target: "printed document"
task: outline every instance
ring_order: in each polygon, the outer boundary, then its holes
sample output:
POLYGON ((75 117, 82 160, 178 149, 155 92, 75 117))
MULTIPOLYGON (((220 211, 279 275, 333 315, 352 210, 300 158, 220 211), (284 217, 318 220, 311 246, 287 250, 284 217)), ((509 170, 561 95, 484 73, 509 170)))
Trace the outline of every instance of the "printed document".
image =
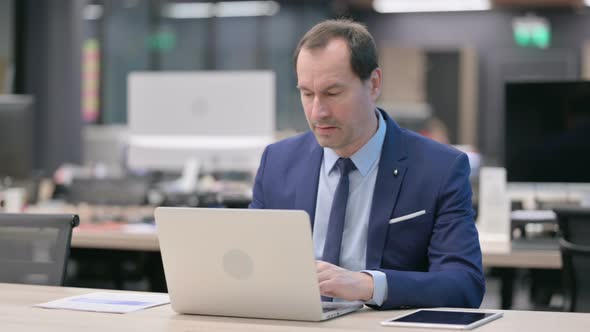
POLYGON ((127 313, 169 303, 170 301, 168 294, 158 294, 148 293, 146 294, 136 293, 96 292, 77 296, 69 297, 35 305, 33 306, 51 309, 63 309, 83 311, 88 311, 114 313, 127 313))

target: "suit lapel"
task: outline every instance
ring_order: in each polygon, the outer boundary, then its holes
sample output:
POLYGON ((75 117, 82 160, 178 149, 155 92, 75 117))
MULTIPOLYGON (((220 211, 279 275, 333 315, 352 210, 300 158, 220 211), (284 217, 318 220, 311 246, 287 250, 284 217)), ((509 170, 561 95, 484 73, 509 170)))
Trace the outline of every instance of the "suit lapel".
POLYGON ((299 181, 296 188, 295 204, 294 208, 298 210, 305 210, 309 215, 312 227, 313 228, 316 206, 320 169, 323 156, 323 150, 315 140, 313 137, 313 141, 307 154, 302 159, 302 167, 300 167, 301 173, 299 176, 295 177, 299 181))
POLYGON ((368 228, 366 260, 366 267, 369 269, 379 268, 381 262, 387 235, 388 223, 393 210, 396 204, 398 196, 407 168, 405 160, 407 159, 407 152, 404 143, 404 134, 397 125, 385 112, 381 111, 387 125, 387 130, 379 163, 379 167, 373 197, 368 228))

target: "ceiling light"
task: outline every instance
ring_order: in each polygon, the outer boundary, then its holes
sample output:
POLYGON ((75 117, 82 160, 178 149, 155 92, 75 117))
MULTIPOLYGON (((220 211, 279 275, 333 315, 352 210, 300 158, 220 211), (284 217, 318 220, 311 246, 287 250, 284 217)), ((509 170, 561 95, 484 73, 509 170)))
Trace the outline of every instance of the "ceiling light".
POLYGON ((270 16, 277 14, 281 6, 275 1, 233 1, 231 2, 220 2, 214 3, 210 2, 198 3, 172 3, 164 5, 162 15, 167 18, 180 19, 219 17, 270 16))
POLYGON ((221 2, 217 3, 216 12, 216 16, 221 17, 229 17, 252 16, 271 16, 277 14, 280 7, 278 3, 274 1, 236 1, 234 2, 221 2))
POLYGON ((198 18, 207 18, 213 16, 214 5, 211 3, 172 3, 166 4, 163 8, 163 16, 169 18, 179 19, 198 18))
POLYGON ((102 5, 94 4, 89 4, 85 6, 84 7, 82 14, 84 19, 87 20, 96 20, 101 18, 103 14, 103 7, 102 5))
POLYGON ((470 11, 487 10, 491 8, 490 1, 488 0, 374 0, 373 5, 374 10, 380 13, 392 13, 415 12, 434 12, 457 11, 470 11))

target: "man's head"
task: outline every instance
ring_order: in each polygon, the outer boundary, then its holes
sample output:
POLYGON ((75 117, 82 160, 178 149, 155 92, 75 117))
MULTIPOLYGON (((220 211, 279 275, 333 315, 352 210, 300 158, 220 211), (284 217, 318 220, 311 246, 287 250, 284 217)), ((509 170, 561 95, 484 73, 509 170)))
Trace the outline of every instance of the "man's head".
POLYGON ((329 20, 316 25, 303 36, 296 49, 294 58, 302 104, 310 127, 321 146, 332 148, 342 157, 348 157, 353 154, 369 140, 377 129, 377 119, 374 112, 381 87, 381 71, 378 67, 376 47, 372 37, 363 25, 347 20, 329 20))

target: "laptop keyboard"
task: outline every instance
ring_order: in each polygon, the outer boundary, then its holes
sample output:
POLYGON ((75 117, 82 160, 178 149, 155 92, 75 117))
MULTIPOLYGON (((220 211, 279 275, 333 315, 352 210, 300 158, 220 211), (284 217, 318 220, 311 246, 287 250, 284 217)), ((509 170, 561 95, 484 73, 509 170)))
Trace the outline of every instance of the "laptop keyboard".
POLYGON ((344 309, 351 307, 358 307, 360 304, 362 307, 362 303, 357 301, 358 302, 322 302, 322 309, 323 313, 324 313, 337 310, 344 309))

